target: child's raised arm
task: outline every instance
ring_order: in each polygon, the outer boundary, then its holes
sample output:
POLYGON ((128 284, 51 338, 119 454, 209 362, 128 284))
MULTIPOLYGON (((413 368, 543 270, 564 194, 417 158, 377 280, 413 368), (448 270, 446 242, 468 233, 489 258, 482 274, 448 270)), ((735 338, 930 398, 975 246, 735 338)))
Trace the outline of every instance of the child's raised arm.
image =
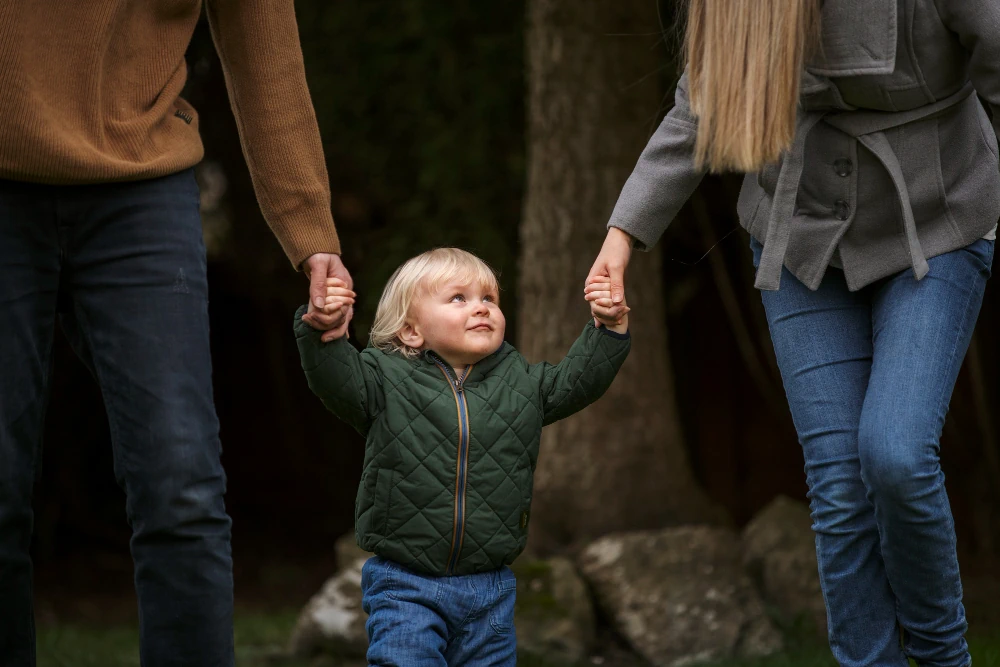
POLYGON ((295 315, 294 328, 302 366, 310 388, 321 400, 327 409, 359 431, 362 435, 366 435, 373 419, 383 407, 384 399, 380 374, 372 356, 358 352, 345 337, 326 343, 321 342, 322 332, 314 329, 301 319, 307 310, 306 306, 301 306, 295 315))
POLYGON ((530 366, 529 372, 538 377, 543 409, 543 424, 547 425, 579 411, 602 396, 611 384, 629 352, 631 340, 628 332, 618 333, 603 327, 599 328, 590 320, 563 360, 556 364, 544 362, 530 366))

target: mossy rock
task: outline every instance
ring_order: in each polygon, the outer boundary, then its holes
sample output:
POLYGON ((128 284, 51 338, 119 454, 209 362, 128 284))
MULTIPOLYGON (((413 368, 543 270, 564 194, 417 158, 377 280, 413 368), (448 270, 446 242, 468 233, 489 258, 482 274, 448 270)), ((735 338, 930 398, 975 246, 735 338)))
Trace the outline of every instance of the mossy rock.
POLYGON ((512 567, 518 579, 515 619, 520 653, 540 659, 546 664, 570 665, 580 662, 590 653, 596 630, 595 612, 588 590, 571 561, 562 557, 548 560, 527 560, 516 562, 512 567))

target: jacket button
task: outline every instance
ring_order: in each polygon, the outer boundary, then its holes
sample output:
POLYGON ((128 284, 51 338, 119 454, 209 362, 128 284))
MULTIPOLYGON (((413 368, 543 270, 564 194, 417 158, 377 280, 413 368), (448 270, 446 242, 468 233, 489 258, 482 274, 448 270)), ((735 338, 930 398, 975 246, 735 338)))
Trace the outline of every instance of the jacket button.
POLYGON ((845 177, 849 176, 853 171, 853 164, 851 160, 846 158, 840 158, 834 161, 834 169, 838 176, 845 177))
POLYGON ((850 209, 849 204, 843 200, 839 200, 835 202, 834 208, 834 212, 837 218, 841 220, 847 220, 850 213, 850 209))

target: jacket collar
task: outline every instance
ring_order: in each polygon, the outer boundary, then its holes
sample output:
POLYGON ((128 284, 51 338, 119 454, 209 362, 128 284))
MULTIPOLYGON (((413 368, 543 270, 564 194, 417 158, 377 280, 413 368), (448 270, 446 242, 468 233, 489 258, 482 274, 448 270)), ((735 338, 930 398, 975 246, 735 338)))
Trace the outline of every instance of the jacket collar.
POLYGON ((821 16, 822 26, 821 49, 813 63, 805 69, 815 75, 834 77, 889 74, 894 72, 897 43, 897 0, 827 0, 822 5, 821 16))
MULTIPOLYGON (((511 352, 514 350, 513 346, 504 340, 499 347, 489 355, 474 364, 473 372, 469 376, 475 375, 480 378, 491 370, 511 352)), ((431 350, 426 350, 416 358, 421 363, 431 366, 437 366, 434 357, 441 358, 431 350)))

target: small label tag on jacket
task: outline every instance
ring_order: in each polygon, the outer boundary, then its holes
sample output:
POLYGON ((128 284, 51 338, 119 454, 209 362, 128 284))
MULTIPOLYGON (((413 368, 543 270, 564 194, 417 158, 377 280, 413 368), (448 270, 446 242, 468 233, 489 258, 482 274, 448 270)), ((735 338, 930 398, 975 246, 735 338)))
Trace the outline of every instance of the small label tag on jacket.
POLYGON ((524 511, 521 515, 520 522, 520 526, 522 530, 526 529, 528 521, 528 512, 524 511))

